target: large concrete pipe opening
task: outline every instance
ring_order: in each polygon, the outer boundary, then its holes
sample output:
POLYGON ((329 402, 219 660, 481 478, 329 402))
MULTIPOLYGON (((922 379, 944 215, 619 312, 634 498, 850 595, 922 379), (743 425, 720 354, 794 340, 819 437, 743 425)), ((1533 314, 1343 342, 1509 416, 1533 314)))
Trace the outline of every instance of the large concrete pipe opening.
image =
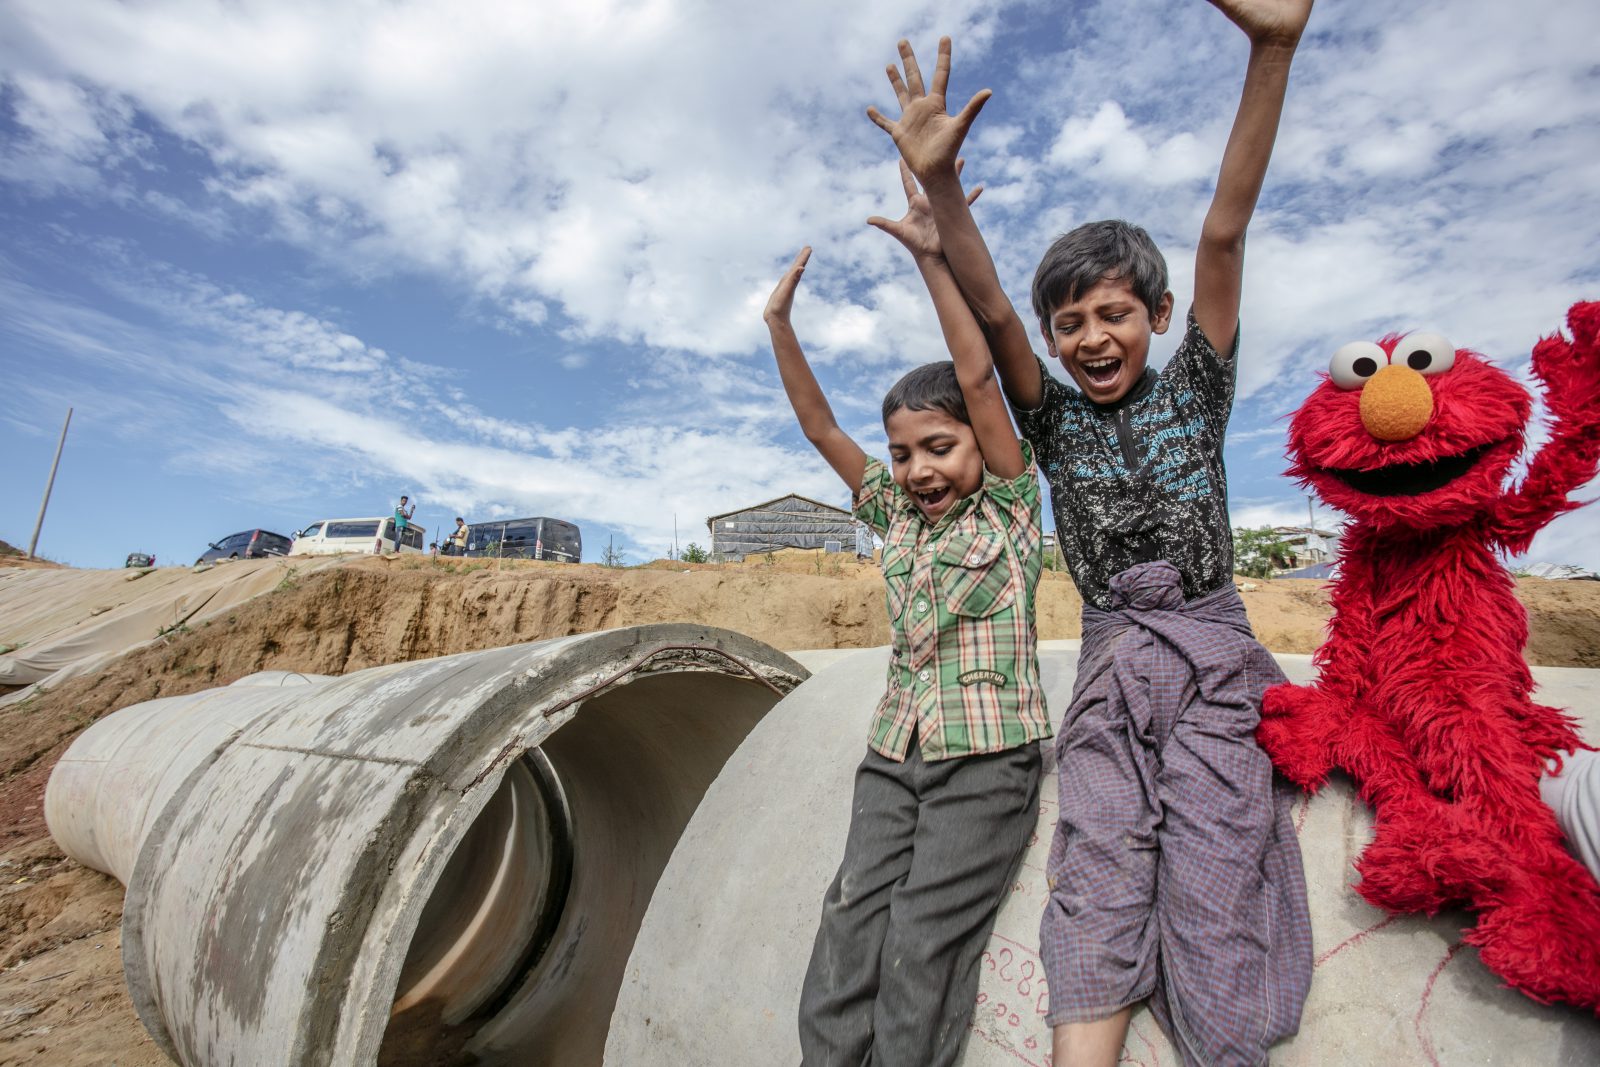
POLYGON ((397 992, 396 1013, 378 1060, 379 1064, 442 1064, 461 1053, 481 1063, 598 1064, 624 966, 657 880, 692 813, 730 754, 776 699, 736 677, 663 675, 637 679, 597 697, 530 757, 516 762, 452 858, 419 921, 397 992), (406 981, 446 941, 462 954, 459 966, 428 995, 406 981), (507 869, 516 874, 497 885, 507 869))
POLYGON ((183 1064, 598 1064, 627 957, 662 869, 706 790, 749 731, 807 673, 795 660, 743 636, 693 625, 649 626, 372 669, 336 679, 274 677, 124 709, 87 730, 61 760, 46 795, 51 829, 68 854, 125 880, 124 965, 135 1007, 161 1047, 183 1064))
POLYGON ((508 984, 523 975, 542 954, 561 919, 571 887, 574 837, 570 808, 545 754, 535 750, 509 765, 499 787, 451 857, 421 914, 402 968, 393 1009, 395 1019, 386 1035, 391 1047, 414 1053, 418 1044, 427 1047, 437 1044, 428 1031, 441 1024, 453 1031, 494 1004, 508 984))

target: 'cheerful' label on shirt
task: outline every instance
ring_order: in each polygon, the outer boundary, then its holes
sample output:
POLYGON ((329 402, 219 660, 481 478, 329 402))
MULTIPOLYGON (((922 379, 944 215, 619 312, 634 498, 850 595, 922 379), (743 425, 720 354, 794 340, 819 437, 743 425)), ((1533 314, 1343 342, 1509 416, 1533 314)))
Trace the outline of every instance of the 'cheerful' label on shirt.
POLYGON ((980 682, 984 682, 1004 688, 1008 680, 1006 675, 998 671, 985 669, 969 670, 959 675, 956 680, 961 686, 970 686, 980 682))

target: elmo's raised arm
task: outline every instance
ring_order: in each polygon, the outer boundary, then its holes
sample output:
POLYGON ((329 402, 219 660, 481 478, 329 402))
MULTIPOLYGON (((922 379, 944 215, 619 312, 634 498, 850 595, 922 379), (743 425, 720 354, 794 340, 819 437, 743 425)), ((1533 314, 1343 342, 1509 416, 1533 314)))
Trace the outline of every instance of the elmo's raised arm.
POLYGON ((1569 310, 1567 320, 1572 336, 1570 341, 1557 334, 1539 340, 1532 352, 1533 371, 1542 384, 1544 399, 1552 420, 1550 438, 1535 455, 1521 484, 1498 501, 1489 529, 1495 540, 1513 555, 1525 551, 1536 533, 1556 517, 1583 504, 1569 495, 1594 477, 1600 464, 1600 302, 1580 302, 1569 310))

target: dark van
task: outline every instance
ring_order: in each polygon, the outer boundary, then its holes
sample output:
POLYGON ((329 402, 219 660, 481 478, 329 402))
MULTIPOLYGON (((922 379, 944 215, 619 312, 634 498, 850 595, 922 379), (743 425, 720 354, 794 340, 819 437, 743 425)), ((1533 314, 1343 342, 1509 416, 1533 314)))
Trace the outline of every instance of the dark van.
POLYGON ((292 547, 292 541, 283 535, 263 530, 258 529, 244 531, 230 535, 213 544, 195 561, 196 565, 209 561, 256 558, 287 555, 292 547))
POLYGON ((531 517, 511 520, 471 523, 466 555, 472 557, 533 559, 575 563, 581 560, 581 534, 578 526, 562 520, 545 517, 531 517))

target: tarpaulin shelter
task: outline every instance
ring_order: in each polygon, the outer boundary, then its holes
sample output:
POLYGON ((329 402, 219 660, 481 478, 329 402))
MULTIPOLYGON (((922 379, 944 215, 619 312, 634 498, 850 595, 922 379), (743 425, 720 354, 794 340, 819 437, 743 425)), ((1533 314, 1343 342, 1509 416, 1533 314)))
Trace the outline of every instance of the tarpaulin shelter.
POLYGON ((711 552, 714 559, 736 561, 746 556, 786 548, 812 549, 830 547, 853 550, 855 539, 853 520, 848 511, 796 494, 787 495, 706 519, 711 538, 711 552))

